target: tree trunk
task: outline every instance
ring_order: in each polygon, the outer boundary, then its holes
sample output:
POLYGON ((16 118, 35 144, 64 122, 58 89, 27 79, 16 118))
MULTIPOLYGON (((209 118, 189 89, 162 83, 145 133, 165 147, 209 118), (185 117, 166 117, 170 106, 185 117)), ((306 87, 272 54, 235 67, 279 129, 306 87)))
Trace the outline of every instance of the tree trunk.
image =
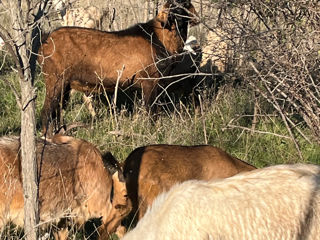
POLYGON ((21 84, 21 88, 23 108, 21 112, 21 147, 22 169, 22 177, 24 193, 24 217, 26 240, 34 240, 38 239, 38 232, 36 227, 39 220, 38 207, 38 191, 37 170, 36 153, 35 130, 35 100, 33 91, 34 89, 32 84, 31 73, 26 75, 24 80, 20 80, 21 84))
POLYGON ((22 12, 22 5, 20 0, 15 1, 11 0, 10 3, 10 8, 13 26, 13 33, 17 56, 19 60, 19 64, 18 68, 20 80, 21 92, 21 101, 22 105, 21 114, 21 132, 20 136, 21 142, 21 159, 22 177, 24 201, 24 213, 25 239, 30 240, 38 240, 38 235, 37 224, 39 219, 38 198, 37 164, 36 159, 36 148, 35 137, 36 133, 35 108, 35 93, 32 69, 34 69, 30 64, 31 49, 32 45, 31 38, 31 32, 28 25, 28 19, 24 18, 22 12))

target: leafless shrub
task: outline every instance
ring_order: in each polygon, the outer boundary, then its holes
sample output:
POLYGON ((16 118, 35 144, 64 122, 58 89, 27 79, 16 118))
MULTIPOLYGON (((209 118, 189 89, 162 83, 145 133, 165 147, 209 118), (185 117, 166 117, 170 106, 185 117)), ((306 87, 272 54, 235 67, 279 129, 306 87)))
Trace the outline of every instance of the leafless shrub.
POLYGON ((243 0, 239 1, 221 1, 203 1, 203 9, 213 9, 214 15, 208 11, 203 11, 202 20, 205 26, 219 37, 221 42, 227 45, 223 58, 226 62, 226 69, 239 77, 252 87, 257 94, 267 100, 279 114, 288 130, 290 137, 295 141, 295 132, 301 133, 297 126, 307 127, 311 132, 315 140, 320 143, 320 68, 320 2, 315 0, 305 1, 294 0, 266 1, 243 0))

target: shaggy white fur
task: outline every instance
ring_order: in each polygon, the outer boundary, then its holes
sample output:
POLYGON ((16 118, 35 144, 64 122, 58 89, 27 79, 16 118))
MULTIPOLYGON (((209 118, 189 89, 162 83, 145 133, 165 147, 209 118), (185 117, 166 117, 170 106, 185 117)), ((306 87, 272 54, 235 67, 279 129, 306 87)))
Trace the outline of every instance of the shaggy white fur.
POLYGON ((280 165, 239 174, 227 179, 208 182, 202 181, 188 181, 172 187, 170 191, 159 196, 138 224, 135 229, 126 234, 123 240, 146 239, 144 240, 159 239, 164 240, 168 239, 191 240, 210 239, 237 240, 278 239, 287 240, 297 239, 304 240, 319 239, 320 235, 320 167, 315 165, 298 164, 294 165, 280 165))

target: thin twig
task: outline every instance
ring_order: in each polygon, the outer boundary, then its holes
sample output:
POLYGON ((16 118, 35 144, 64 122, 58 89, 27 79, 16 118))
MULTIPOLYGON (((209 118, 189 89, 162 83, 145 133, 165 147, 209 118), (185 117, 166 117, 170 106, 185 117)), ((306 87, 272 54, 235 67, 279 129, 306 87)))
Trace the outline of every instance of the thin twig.
POLYGON ((257 130, 252 130, 252 128, 245 127, 231 124, 228 124, 226 127, 222 128, 222 131, 229 129, 236 128, 242 129, 246 131, 251 132, 262 134, 272 135, 277 137, 284 138, 291 140, 293 139, 291 137, 279 134, 265 131, 257 130))
POLYGON ((301 160, 303 160, 303 156, 301 152, 300 147, 296 139, 293 134, 290 126, 288 123, 286 115, 285 115, 277 101, 273 93, 270 89, 269 87, 264 80, 263 76, 260 73, 257 69, 252 62, 249 62, 250 65, 253 69, 258 75, 262 81, 271 98, 271 101, 274 107, 279 113, 291 137, 291 139, 294 143, 297 151, 301 160))

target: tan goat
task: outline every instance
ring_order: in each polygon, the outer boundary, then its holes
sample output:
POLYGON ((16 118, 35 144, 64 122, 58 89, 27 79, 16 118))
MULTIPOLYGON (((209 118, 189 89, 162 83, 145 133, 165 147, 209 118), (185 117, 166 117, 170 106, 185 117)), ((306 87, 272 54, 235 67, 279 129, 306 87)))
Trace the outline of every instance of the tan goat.
MULTIPOLYGON (((122 219, 128 214, 131 209, 130 201, 127 198, 127 193, 122 172, 116 161, 109 152, 103 159, 98 149, 91 144, 83 140, 57 135, 51 141, 37 140, 37 154, 39 181, 39 196, 40 224, 43 228, 49 223, 59 223, 60 220, 71 218, 74 222, 81 225, 91 218, 101 218, 102 224, 99 228, 100 235, 104 240, 111 233, 116 231, 119 226, 122 219)), ((18 226, 23 227, 24 212, 23 207, 24 202, 23 197, 21 170, 20 143, 19 138, 15 137, 1 137, 0 142, 0 228, 1 230, 7 223, 11 222, 18 226)))

